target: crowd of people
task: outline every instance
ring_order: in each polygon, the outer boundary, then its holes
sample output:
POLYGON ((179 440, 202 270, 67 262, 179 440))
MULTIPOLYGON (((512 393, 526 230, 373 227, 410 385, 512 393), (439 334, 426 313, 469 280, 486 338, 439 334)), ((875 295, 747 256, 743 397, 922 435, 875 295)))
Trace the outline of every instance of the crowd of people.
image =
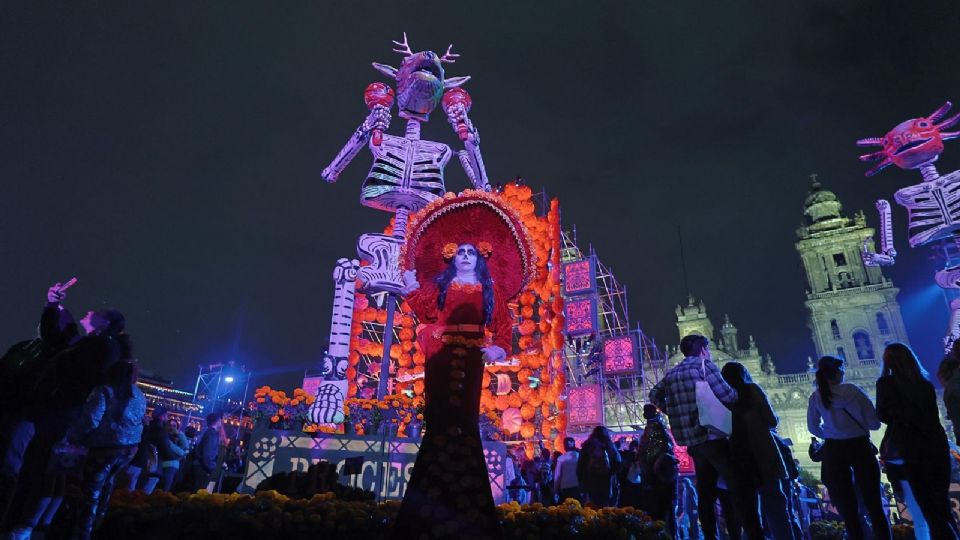
MULTIPOLYGON (((0 529, 4 539, 36 538, 59 515, 69 523, 74 538, 88 539, 102 518, 114 487, 151 492, 210 488, 214 473, 239 452, 224 451, 227 441, 219 415, 208 415, 204 431, 181 425, 160 405, 147 414, 146 398, 137 386, 138 370, 123 315, 114 309, 91 311, 77 322, 62 303, 71 284, 56 284, 49 289, 37 337, 14 345, 3 358, 0 394, 0 529), (81 497, 60 511, 70 471, 75 471, 81 497)), ((509 499, 551 506, 570 498, 596 506, 632 506, 665 523, 667 534, 680 539, 719 538, 722 530, 728 538, 799 540, 806 538, 798 469, 790 445, 777 434, 778 419, 766 395, 743 364, 728 361, 720 370, 712 361, 709 338, 698 335, 685 336, 679 345, 684 358, 654 386, 643 409, 645 427, 637 437, 614 439, 605 427, 597 426, 579 448, 574 437, 564 439, 564 452, 551 452, 542 445, 531 457, 511 446, 505 459, 505 484, 509 499), (692 477, 680 477, 676 446, 685 446, 697 473, 692 477)), ((892 343, 886 346, 874 403, 862 388, 844 381, 845 360, 827 355, 818 361, 815 387, 809 399, 806 427, 815 436, 809 450, 812 461, 821 462, 821 478, 851 540, 892 538, 880 476, 884 470, 898 500, 904 502, 914 524, 916 539, 960 539, 948 493, 952 466, 947 434, 941 424, 936 392, 917 356, 904 344, 892 343), (879 448, 874 446, 869 435, 887 425, 879 448)), ((960 342, 935 373, 944 388, 945 407, 960 443, 960 342)))
POLYGON ((178 486, 188 490, 207 488, 218 465, 225 438, 220 417, 214 413, 207 417, 207 428, 198 437, 195 428, 182 429, 161 405, 154 408, 148 417, 146 398, 137 385, 139 373, 123 314, 113 309, 90 311, 77 322, 62 303, 75 280, 50 286, 36 338, 17 343, 3 356, 0 372, 0 504, 0 538, 16 540, 38 538, 58 519, 72 538, 87 540, 105 514, 114 487, 151 491, 156 488, 169 491, 178 486), (80 488, 80 500, 69 500, 61 510, 70 481, 80 488))
MULTIPOLYGON (((846 528, 848 539, 867 539, 867 530, 876 539, 892 539, 891 525, 884 507, 881 483, 881 466, 910 513, 917 539, 960 539, 949 496, 952 459, 945 430, 941 424, 935 390, 915 353, 903 343, 890 343, 885 350, 874 404, 862 388, 844 381, 844 360, 829 356, 819 359, 816 375, 816 386, 809 399, 807 429, 815 436, 810 448, 810 457, 821 464, 821 478, 846 528), (885 423, 887 427, 879 449, 872 444, 870 435, 885 423)), ((667 414, 676 443, 685 446, 695 465, 696 475, 685 488, 669 487, 670 493, 660 500, 680 498, 685 529, 674 536, 686 537, 697 520, 704 538, 718 538, 717 506, 721 508, 728 538, 795 540, 805 538, 796 497, 797 464, 787 443, 777 433, 778 419, 765 394, 742 364, 728 361, 721 370, 712 362, 708 338, 693 334, 682 339, 680 347, 684 357, 649 393, 650 404, 667 414), (692 515, 684 499, 695 490, 696 516, 692 515)), ((956 427, 960 421, 960 343, 938 369, 949 417, 956 427)), ((668 527, 677 526, 671 513, 668 527)))

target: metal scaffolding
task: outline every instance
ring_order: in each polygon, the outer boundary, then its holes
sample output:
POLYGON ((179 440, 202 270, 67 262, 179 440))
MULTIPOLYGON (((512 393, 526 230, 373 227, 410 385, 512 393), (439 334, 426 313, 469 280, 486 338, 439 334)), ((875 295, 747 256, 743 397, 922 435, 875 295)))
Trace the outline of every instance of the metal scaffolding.
POLYGON ((592 258, 596 268, 597 307, 600 331, 598 336, 568 337, 564 352, 568 373, 568 385, 599 384, 604 388, 605 425, 613 431, 638 431, 644 424, 642 408, 649 390, 663 376, 666 366, 666 358, 657 347, 653 339, 642 332, 638 325, 631 329, 626 287, 618 281, 610 268, 602 263, 592 247, 585 255, 576 242, 576 228, 571 232, 562 232, 561 262, 568 262, 592 258), (625 335, 635 333, 639 347, 641 372, 614 376, 604 376, 602 369, 602 344, 605 337, 625 335))

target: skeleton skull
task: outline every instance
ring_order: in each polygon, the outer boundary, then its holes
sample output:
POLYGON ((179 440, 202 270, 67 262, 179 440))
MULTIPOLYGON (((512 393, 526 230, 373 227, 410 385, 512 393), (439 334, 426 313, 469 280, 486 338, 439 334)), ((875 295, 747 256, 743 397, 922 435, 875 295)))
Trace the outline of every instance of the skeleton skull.
POLYGON ((882 150, 859 156, 862 161, 881 161, 865 173, 872 176, 892 163, 903 169, 916 169, 936 161, 944 149, 943 141, 959 137, 960 132, 942 132, 960 120, 960 113, 946 120, 942 120, 951 107, 951 103, 947 102, 928 117, 915 118, 902 122, 881 138, 872 138, 862 139, 857 142, 858 146, 882 146, 882 150))

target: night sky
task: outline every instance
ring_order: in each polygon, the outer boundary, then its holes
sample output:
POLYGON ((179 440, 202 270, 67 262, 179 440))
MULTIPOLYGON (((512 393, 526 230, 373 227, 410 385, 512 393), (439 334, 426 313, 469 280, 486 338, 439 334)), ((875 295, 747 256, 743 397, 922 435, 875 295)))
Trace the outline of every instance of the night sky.
MULTIPOLYGON (((66 304, 76 313, 111 305, 125 312, 142 366, 192 389, 198 364, 234 360, 255 370, 254 383, 295 387, 304 369, 315 365, 326 345, 332 290, 331 269, 338 256, 354 256, 357 236, 381 230, 389 215, 359 206, 359 187, 371 161, 364 152, 333 186, 319 175, 367 113, 361 95, 367 83, 384 80, 369 62, 400 64, 390 41, 407 32, 413 49, 444 50, 451 41, 461 58, 446 68, 448 76, 472 75, 468 85, 488 172, 494 183, 518 176, 561 200, 565 228, 576 226, 581 248, 591 245, 629 288, 630 316, 662 346, 678 342, 673 308, 687 297, 680 268, 677 227, 683 228, 691 291, 705 301, 716 325, 725 313, 786 371, 802 369, 813 349, 802 303, 806 285, 794 244, 811 172, 840 197, 848 216, 863 208, 871 225, 878 225, 872 201, 920 179, 919 173, 892 168, 866 180, 855 139, 882 135, 902 120, 928 114, 946 100, 960 101, 960 64, 956 56, 960 10, 956 1, 934 4, 845 1, 785 2, 416 2, 288 2, 5 2, 0 5, 0 299, 0 345, 33 337, 48 284, 79 276, 66 304)), ((904 229, 905 212, 894 208, 898 265, 886 273, 902 288, 900 299, 913 343, 929 367, 935 365, 947 314, 925 251, 909 250, 904 229)), ((454 145, 455 135, 440 112, 424 130, 424 137, 454 145)), ((944 173, 960 167, 960 142, 949 143, 938 167, 944 173)), ((460 190, 468 184, 457 160, 447 167, 447 189, 460 190)), ((391 132, 402 133, 402 121, 395 117, 391 132)))

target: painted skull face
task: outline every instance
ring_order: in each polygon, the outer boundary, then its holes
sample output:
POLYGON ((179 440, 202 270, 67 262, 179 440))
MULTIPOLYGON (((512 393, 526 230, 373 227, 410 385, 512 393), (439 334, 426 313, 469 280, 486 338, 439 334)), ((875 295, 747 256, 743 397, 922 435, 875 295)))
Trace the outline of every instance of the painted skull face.
POLYGON ((444 72, 438 55, 431 51, 422 51, 406 58, 399 68, 397 75, 397 100, 400 117, 426 119, 439 103, 442 95, 443 89, 444 72))
POLYGON ((470 244, 461 244, 458 248, 455 258, 455 264, 458 271, 471 272, 476 270, 478 254, 476 248, 470 244))
POLYGON ((892 164, 904 169, 916 169, 936 161, 944 149, 943 141, 959 137, 960 132, 946 132, 942 130, 953 126, 960 118, 959 114, 945 120, 944 119, 952 104, 947 102, 928 117, 917 118, 905 121, 898 125, 881 138, 872 138, 862 139, 857 142, 858 146, 882 146, 881 150, 860 156, 860 161, 880 161, 875 166, 866 172, 866 176, 872 176, 881 170, 892 164))
POLYGON ((928 118, 918 118, 903 122, 885 135, 883 139, 883 151, 894 164, 903 169, 915 169, 925 164, 935 161, 943 151, 944 147, 940 132, 928 118))
POLYGON ((445 78, 442 63, 453 63, 459 55, 452 53, 452 44, 442 56, 428 50, 414 53, 410 47, 405 33, 403 42, 392 42, 398 47, 393 50, 405 56, 399 69, 384 64, 374 63, 373 67, 381 73, 396 80, 397 84, 396 98, 400 117, 422 121, 427 121, 430 113, 438 106, 444 90, 460 86, 469 80, 470 76, 449 78, 445 78))

